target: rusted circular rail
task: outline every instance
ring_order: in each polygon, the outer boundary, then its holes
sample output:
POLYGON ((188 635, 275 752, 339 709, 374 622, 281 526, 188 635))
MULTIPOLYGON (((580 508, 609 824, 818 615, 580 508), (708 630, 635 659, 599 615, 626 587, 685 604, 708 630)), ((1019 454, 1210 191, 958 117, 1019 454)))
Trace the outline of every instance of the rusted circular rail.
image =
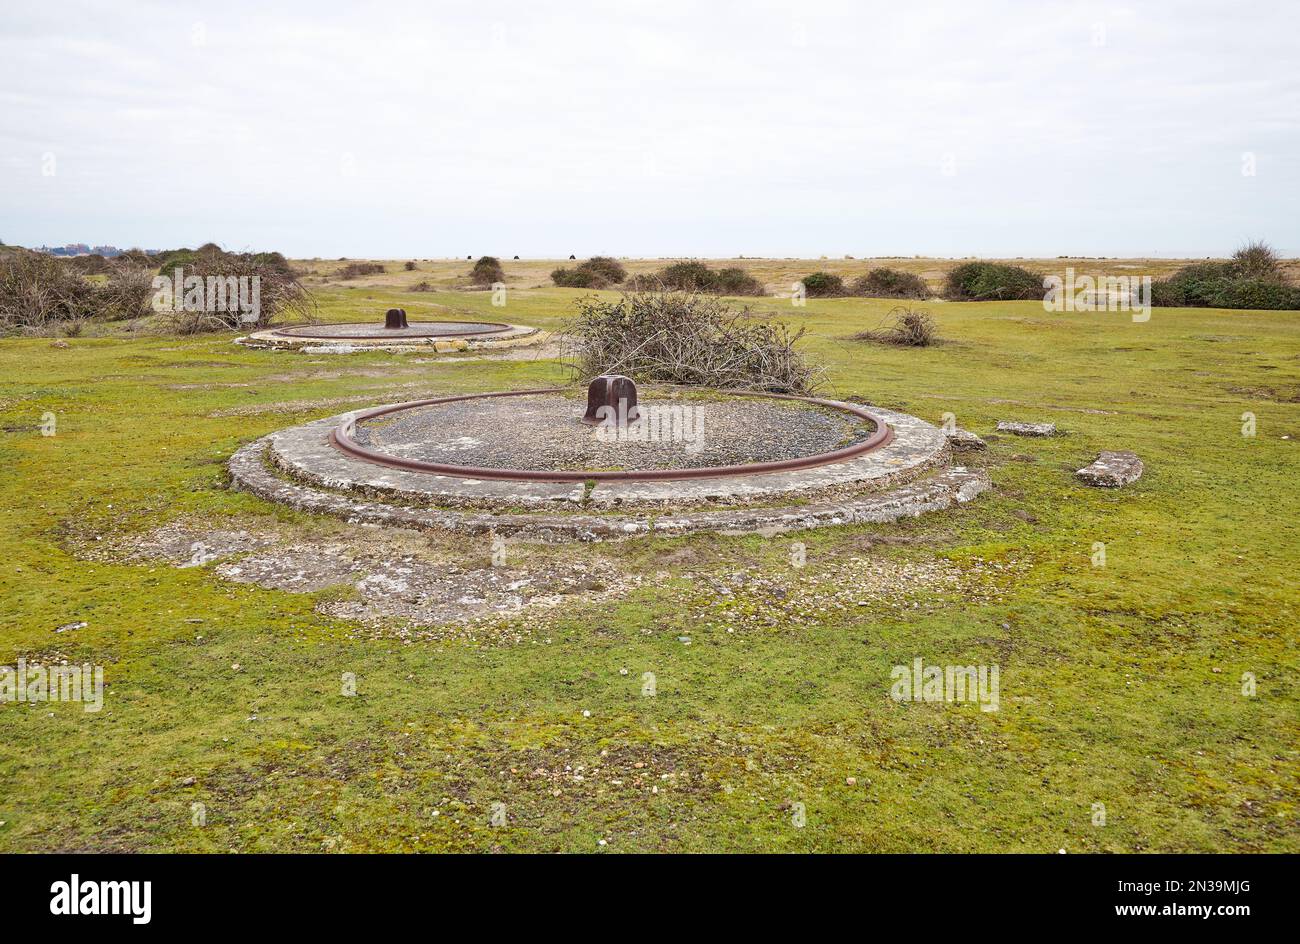
POLYGON ((679 469, 589 471, 502 469, 428 462, 391 456, 360 445, 352 438, 357 423, 405 410, 447 403, 490 398, 566 393, 567 388, 557 387, 451 396, 406 402, 368 411, 342 423, 330 433, 330 444, 351 456, 384 466, 460 478, 517 481, 579 482, 594 481, 654 481, 695 479, 789 471, 812 468, 854 458, 889 443, 894 435, 883 419, 865 410, 842 402, 783 394, 730 390, 716 391, 729 396, 760 397, 804 402, 846 412, 873 423, 876 429, 865 441, 839 449, 793 459, 748 464, 679 469))
POLYGON ((344 341, 386 340, 463 337, 506 332, 512 328, 510 324, 449 321, 415 321, 401 327, 387 328, 368 323, 336 323, 328 322, 315 325, 297 325, 274 330, 276 336, 305 340, 344 341), (311 333, 322 328, 337 328, 355 327, 379 333, 361 334, 345 334, 311 333), (441 332, 419 330, 425 326, 432 326, 455 325, 455 329, 441 332))

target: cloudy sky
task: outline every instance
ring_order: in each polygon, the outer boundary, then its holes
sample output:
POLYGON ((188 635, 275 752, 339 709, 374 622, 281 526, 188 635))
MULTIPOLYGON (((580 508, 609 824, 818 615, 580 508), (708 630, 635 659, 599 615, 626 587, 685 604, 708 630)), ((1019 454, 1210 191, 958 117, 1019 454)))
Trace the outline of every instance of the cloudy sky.
POLYGON ((1247 238, 1266 238, 1287 254, 1300 255, 1300 69, 1295 1, 1237 3, 941 2, 764 2, 364 3, 134 3, 6 4, 0 36, 0 241, 26 245, 84 242, 162 248, 214 240, 233 249, 278 249, 295 256, 632 255, 1222 255, 1247 238))

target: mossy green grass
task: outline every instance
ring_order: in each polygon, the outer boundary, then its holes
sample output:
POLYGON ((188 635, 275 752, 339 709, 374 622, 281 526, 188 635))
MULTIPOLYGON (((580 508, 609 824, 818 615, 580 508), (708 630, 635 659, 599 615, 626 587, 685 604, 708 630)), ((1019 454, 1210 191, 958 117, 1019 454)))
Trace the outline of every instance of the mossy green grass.
MULTIPOLYGON (((825 396, 859 399, 988 435, 999 419, 1055 422, 1064 435, 1048 439, 994 438, 987 458, 996 488, 960 510, 899 523, 763 537, 716 536, 512 548, 512 565, 595 558, 648 579, 629 596, 565 608, 543 622, 517 615, 524 644, 402 641, 319 615, 316 605, 348 587, 302 595, 223 580, 209 565, 181 568, 105 550, 174 520, 278 529, 304 540, 325 540, 349 529, 229 490, 223 464, 237 447, 276 429, 376 402, 566 382, 555 360, 368 353, 329 356, 241 349, 229 335, 0 340, 0 664, 63 660, 104 665, 108 688, 99 713, 73 703, 0 704, 0 850, 277 851, 1298 851, 1297 574, 1300 570, 1300 321, 1294 313, 1160 308, 1143 324, 1122 313, 1048 314, 1036 302, 930 304, 943 344, 911 350, 845 340, 882 322, 893 303, 866 299, 811 300, 801 309, 775 298, 742 300, 762 315, 808 326, 807 352, 827 367, 825 396), (977 575, 980 595, 914 586, 901 606, 872 599, 784 623, 746 617, 780 611, 780 598, 740 582, 727 602, 741 628, 710 628, 696 575, 745 571, 801 582, 855 558, 889 567, 938 561, 977 575), (889 671, 920 656, 929 664, 998 664, 1001 708, 892 701, 889 671), (1087 489, 1072 475, 1104 449, 1133 449, 1147 465, 1143 479, 1122 490, 1087 489), (792 568, 794 543, 806 546, 804 567, 792 568)), ((360 320, 400 304, 414 320, 444 310, 556 329, 582 291, 542 288, 513 290, 503 311, 486 292, 313 285, 326 320, 360 320)), ((491 541, 427 535, 421 539, 467 566, 490 566, 491 541)))

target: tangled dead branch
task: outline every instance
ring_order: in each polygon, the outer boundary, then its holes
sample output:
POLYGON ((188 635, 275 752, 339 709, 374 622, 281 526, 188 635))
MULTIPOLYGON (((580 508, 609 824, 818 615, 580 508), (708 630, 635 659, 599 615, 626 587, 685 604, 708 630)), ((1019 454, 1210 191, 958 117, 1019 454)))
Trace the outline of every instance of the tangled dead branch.
POLYGON ((630 292, 614 302, 592 296, 577 300, 578 317, 561 332, 562 359, 580 380, 604 373, 622 373, 640 381, 801 394, 811 393, 820 383, 821 370, 810 365, 796 346, 805 330, 792 331, 782 323, 758 320, 746 309, 736 311, 716 297, 680 292, 630 292))
POLYGON ((904 306, 898 306, 890 310, 885 322, 877 329, 860 332, 851 336, 853 340, 860 340, 904 346, 919 347, 929 346, 937 342, 936 328, 934 320, 928 311, 921 309, 914 309, 904 306))

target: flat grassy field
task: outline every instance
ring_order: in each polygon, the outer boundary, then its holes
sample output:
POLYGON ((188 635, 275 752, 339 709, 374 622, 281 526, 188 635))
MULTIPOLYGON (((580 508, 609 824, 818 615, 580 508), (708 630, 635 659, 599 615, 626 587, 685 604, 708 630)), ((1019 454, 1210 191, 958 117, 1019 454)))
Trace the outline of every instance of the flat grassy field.
MULTIPOLYGON (((860 399, 989 435, 999 419, 1056 422, 1060 438, 991 440, 986 461, 996 488, 960 510, 899 523, 765 537, 700 536, 593 545, 508 545, 506 566, 526 581, 582 570, 590 581, 556 588, 557 601, 462 624, 411 627, 398 617, 349 618, 352 585, 233 580, 218 560, 186 559, 194 535, 237 532, 292 548, 303 564, 342 553, 398 554, 470 575, 492 569, 490 539, 388 532, 309 517, 227 489, 224 462, 238 446, 271 431, 358 406, 446 393, 540 386, 566 378, 547 350, 510 359, 380 353, 328 356, 245 350, 229 334, 179 338, 132 334, 0 341, 0 661, 103 664, 108 688, 99 713, 71 703, 0 704, 0 851, 1117 851, 1300 852, 1297 588, 1300 565, 1300 317, 1295 313, 1157 308, 1145 324, 1122 314, 1047 314, 1039 303, 929 303, 944 344, 901 350, 846 339, 882 322, 892 303, 864 299, 810 300, 804 309, 770 298, 747 300, 758 312, 807 326, 806 350, 827 368, 826 395, 860 399), (1000 666, 1000 709, 892 701, 890 668, 925 663, 1000 666), (1134 449, 1147 464, 1144 478, 1122 491, 1087 489, 1072 475, 1103 449, 1134 449), (160 535, 175 536, 181 553, 159 553, 160 535), (793 566, 793 543, 806 544, 806 565, 793 566), (1254 414, 1255 436, 1243 436, 1243 413, 1254 414)), ((484 292, 455 290, 469 263, 442 261, 346 283, 327 278, 341 263, 302 262, 326 320, 369 319, 398 304, 414 319, 464 315, 557 328, 582 292, 545 287, 554 263, 504 259, 512 290, 503 310, 484 292), (405 291, 424 278, 435 291, 405 291)), ((818 269, 857 274, 873 261, 740 261, 774 285, 818 269)), ((907 266, 938 283, 940 263, 917 259, 907 266)), ((1133 272, 1160 274, 1178 264, 1134 262, 1133 272)))

